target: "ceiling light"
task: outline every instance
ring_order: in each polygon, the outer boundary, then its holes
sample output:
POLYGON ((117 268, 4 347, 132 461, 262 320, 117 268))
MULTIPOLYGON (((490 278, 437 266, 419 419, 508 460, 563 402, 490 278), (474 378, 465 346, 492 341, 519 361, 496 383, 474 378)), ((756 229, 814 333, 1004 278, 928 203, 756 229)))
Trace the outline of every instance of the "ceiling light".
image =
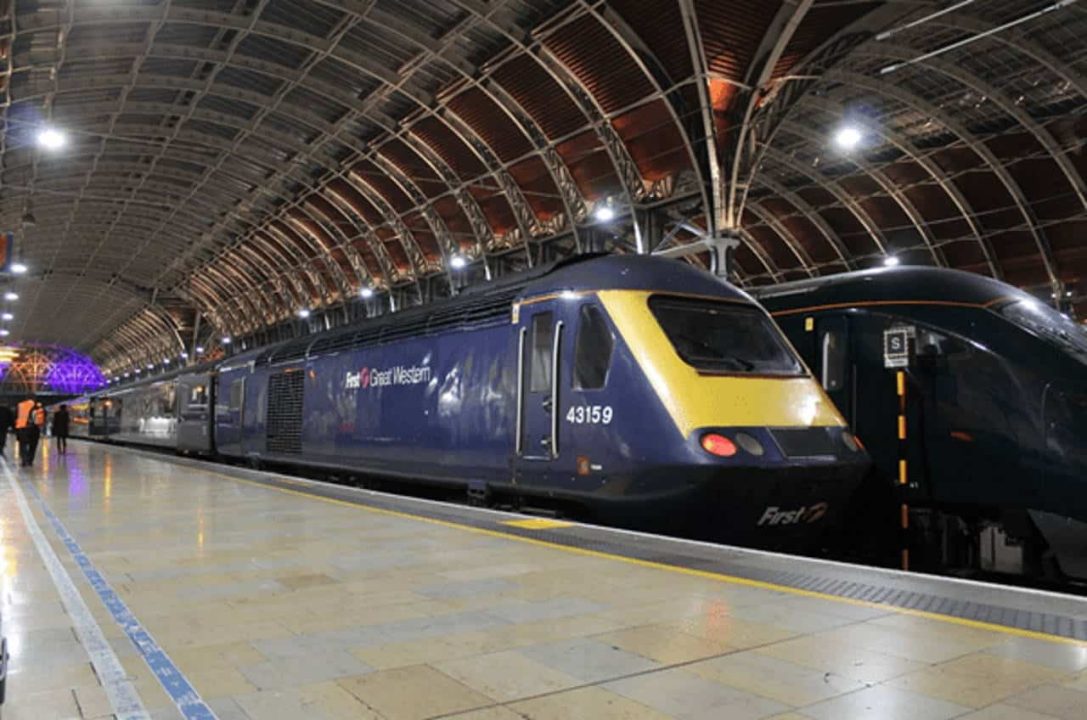
POLYGON ((194 349, 197 354, 200 354, 204 352, 204 347, 202 346, 198 346, 194 349))
POLYGON ((39 131, 36 138, 39 146, 47 150, 57 150, 65 146, 67 142, 67 138, 65 134, 56 128, 46 127, 39 131))
POLYGON ((306 309, 301 309, 296 312, 299 318, 305 319, 310 317, 310 310, 306 309))
POLYGON ((10 331, 6 329, 0 329, 0 336, 5 337, 9 335, 10 335, 10 331))
POLYGON ((189 355, 188 353, 183 351, 183 352, 180 353, 180 358, 185 359, 186 359, 190 356, 189 355))
POLYGON ((887 257, 883 260, 883 264, 888 267, 894 267, 899 265, 900 261, 898 257, 893 255, 887 257))
POLYGON ((223 345, 227 345, 231 344, 232 340, 232 338, 228 336, 225 336, 221 338, 221 342, 223 345))
POLYGON ((373 288, 365 287, 360 290, 360 296, 364 299, 369 299, 373 297, 374 293, 373 288))
POLYGON ((154 369, 154 364, 150 363, 148 363, 146 367, 150 370, 154 369))
POLYGON ((0 314, 0 319, 7 321, 13 320, 14 319, 14 315, 13 314, 8 312, 3 312, 5 313, 0 314))
POLYGON ((837 146, 844 150, 851 150, 856 148, 860 143, 862 139, 862 132, 856 127, 847 125, 839 129, 834 136, 834 141, 837 146))
POLYGON ((139 374, 141 373, 141 369, 139 368, 135 368, 134 371, 134 373, 138 375, 139 374))
POLYGON ((608 222, 615 218, 615 210, 609 205, 605 204, 596 208, 594 212, 594 217, 601 222, 608 222))
POLYGON ((22 263, 13 263, 11 266, 11 272, 15 274, 24 274, 28 271, 28 267, 22 263))
POLYGON ((449 264, 452 269, 459 270, 464 268, 467 264, 467 260, 462 256, 458 255, 454 255, 449 259, 449 264))
POLYGON ((164 358, 163 360, 163 364, 166 365, 170 364, 171 361, 170 358, 164 358))
POLYGON ((15 301, 19 299, 19 295, 14 292, 9 291, 4 294, 4 299, 8 301, 15 301))

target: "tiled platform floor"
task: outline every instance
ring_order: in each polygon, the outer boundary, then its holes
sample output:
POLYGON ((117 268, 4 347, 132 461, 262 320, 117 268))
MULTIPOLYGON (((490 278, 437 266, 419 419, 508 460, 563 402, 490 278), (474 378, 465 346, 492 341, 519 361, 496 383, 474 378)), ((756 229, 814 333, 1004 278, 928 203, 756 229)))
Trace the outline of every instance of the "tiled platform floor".
MULTIPOLYGON (((37 520, 155 719, 182 716, 93 591, 42 513, 31 484, 141 621, 220 718, 458 718, 462 720, 658 718, 989 719, 1087 718, 1087 646, 1028 638, 876 608, 742 586, 552 548, 291 494, 119 450, 75 442, 64 459, 47 445, 45 460, 31 471, 14 469, 37 520)), ((112 717, 111 708, 30 537, 6 477, 0 477, 0 609, 13 656, 3 720, 112 717)))

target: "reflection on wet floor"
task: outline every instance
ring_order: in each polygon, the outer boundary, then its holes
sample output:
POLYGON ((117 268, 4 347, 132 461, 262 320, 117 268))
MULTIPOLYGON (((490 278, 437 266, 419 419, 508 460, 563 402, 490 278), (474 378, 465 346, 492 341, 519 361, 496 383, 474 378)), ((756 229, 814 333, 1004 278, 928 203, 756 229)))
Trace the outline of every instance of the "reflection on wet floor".
MULTIPOLYGON (((302 497, 112 448, 73 442, 65 459, 45 444, 47 460, 31 471, 15 471, 42 528, 153 718, 184 717, 86 580, 29 489, 30 482, 95 567, 220 718, 423 718, 439 716, 494 720, 521 718, 976 718, 1082 718, 1087 702, 1087 646, 1017 636, 870 607, 729 584, 302 497)), ((69 717, 106 718, 114 712, 4 481, 0 483, 0 607, 12 657, 4 719, 69 717)))

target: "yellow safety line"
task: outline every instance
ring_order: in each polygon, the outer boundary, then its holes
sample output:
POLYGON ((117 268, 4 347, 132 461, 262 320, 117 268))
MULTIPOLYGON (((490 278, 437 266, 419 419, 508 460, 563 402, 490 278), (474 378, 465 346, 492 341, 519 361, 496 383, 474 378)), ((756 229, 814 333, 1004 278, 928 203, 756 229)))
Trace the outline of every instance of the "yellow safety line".
POLYGON ((844 597, 721 573, 696 569, 570 546, 429 517, 352 502, 236 477, 213 471, 204 471, 232 481, 300 496, 306 498, 363 510, 378 514, 422 522, 594 558, 617 561, 641 567, 678 573, 689 576, 771 591, 877 609, 1010 635, 1087 647, 1085 642, 1072 638, 947 615, 844 597))

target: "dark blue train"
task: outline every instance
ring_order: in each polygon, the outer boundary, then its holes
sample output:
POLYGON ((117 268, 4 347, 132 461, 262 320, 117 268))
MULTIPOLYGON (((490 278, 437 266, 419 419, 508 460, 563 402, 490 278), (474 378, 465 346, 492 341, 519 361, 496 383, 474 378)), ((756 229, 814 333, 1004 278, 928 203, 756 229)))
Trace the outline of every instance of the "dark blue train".
POLYGON ((478 499, 548 506, 594 521, 761 546, 801 548, 813 544, 842 511, 869 464, 836 409, 765 312, 743 292, 681 262, 636 256, 612 256, 569 260, 470 289, 455 298, 232 357, 215 367, 148 380, 92 398, 87 411, 89 433, 112 440, 156 444, 243 461, 304 466, 330 472, 460 488, 478 499))
POLYGON ((900 502, 908 504, 914 560, 933 566, 970 567, 1038 575, 1056 572, 1087 579, 1087 330, 1026 293, 1001 282, 970 273, 923 267, 899 267, 858 272, 782 285, 757 293, 817 376, 874 459, 875 482, 865 484, 851 522, 873 521, 892 531, 899 526, 900 502), (903 492, 891 494, 902 478, 906 483, 903 492))

